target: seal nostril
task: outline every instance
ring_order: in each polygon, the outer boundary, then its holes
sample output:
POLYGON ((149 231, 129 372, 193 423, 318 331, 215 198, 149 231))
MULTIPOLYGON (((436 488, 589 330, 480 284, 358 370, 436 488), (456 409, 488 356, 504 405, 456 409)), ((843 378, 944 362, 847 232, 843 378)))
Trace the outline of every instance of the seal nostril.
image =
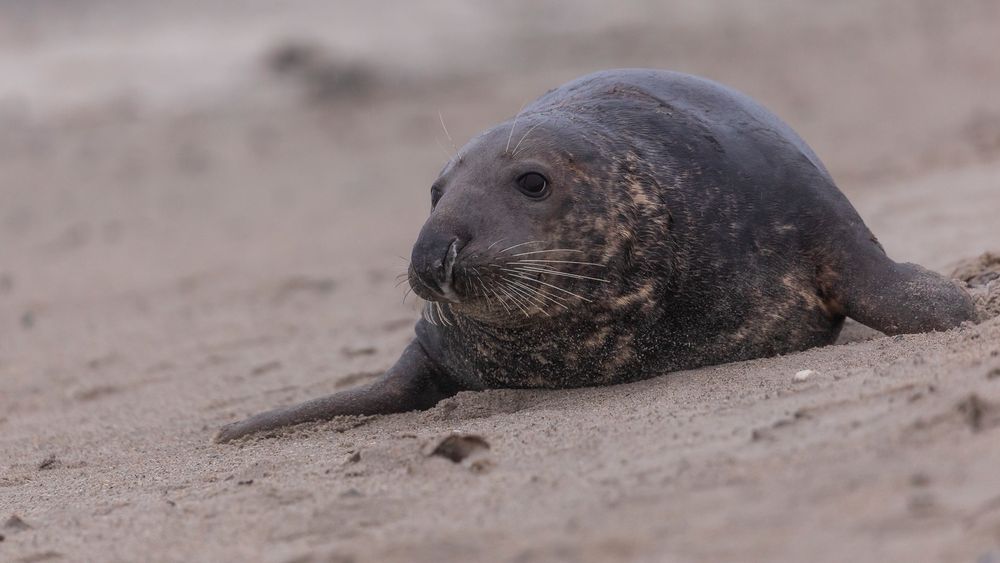
POLYGON ((450 243, 444 258, 444 267, 446 271, 446 276, 450 278, 450 273, 456 259, 459 248, 459 242, 457 238, 450 243))
POLYGON ((458 299, 453 287, 454 277, 454 266, 460 246, 459 238, 454 238, 448 246, 443 261, 439 260, 435 262, 435 269, 442 294, 451 299, 458 299))

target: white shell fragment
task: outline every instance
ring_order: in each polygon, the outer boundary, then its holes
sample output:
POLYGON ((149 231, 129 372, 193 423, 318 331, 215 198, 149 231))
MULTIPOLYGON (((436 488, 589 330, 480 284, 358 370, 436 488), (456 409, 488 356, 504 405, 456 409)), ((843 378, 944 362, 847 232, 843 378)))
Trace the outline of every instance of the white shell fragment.
POLYGON ((793 382, 803 382, 807 380, 816 373, 814 370, 807 369, 796 372, 793 378, 793 382))

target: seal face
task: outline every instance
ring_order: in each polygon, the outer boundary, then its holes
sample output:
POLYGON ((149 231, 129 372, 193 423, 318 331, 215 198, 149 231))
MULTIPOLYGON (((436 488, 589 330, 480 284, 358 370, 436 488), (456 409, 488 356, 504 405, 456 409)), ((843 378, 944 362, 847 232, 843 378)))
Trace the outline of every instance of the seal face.
POLYGON ((427 408, 460 390, 499 387, 569 387, 626 382, 681 369, 790 352, 834 342, 846 315, 887 334, 944 330, 976 317, 971 297, 951 281, 918 266, 891 261, 810 148, 783 122, 748 97, 708 80, 663 70, 623 69, 588 75, 548 92, 510 120, 479 134, 448 162, 431 188, 431 212, 414 245, 408 277, 412 289, 427 301, 414 340, 385 376, 366 386, 251 417, 224 427, 216 438, 221 441, 287 425, 351 414, 380 414, 427 408))

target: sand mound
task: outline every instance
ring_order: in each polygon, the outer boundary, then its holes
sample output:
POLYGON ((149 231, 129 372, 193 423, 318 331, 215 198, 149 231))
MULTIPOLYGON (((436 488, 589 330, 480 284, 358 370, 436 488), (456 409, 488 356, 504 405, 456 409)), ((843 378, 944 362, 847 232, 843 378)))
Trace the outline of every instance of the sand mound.
POLYGON ((953 279, 958 279, 966 284, 975 301, 982 318, 986 319, 1000 316, 1000 254, 988 252, 975 258, 966 260, 959 263, 951 275, 953 279))

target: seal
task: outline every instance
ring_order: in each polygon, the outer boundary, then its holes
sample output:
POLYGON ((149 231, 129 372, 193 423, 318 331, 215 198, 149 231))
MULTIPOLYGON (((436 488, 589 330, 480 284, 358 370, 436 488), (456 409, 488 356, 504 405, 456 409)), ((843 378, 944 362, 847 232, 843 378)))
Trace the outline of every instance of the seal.
POLYGON ((891 260, 814 153, 791 128, 749 97, 703 78, 667 71, 624 68, 587 75, 546 93, 513 118, 476 136, 447 163, 431 188, 431 212, 413 248, 408 276, 413 291, 427 301, 412 342, 389 372, 371 384, 299 405, 270 411, 224 427, 216 440, 225 441, 263 430, 343 415, 384 414, 427 408, 458 391, 505 387, 563 388, 628 382, 682 369, 787 353, 835 342, 846 316, 889 335, 950 329, 977 316, 971 297, 957 284, 920 266, 891 260))

